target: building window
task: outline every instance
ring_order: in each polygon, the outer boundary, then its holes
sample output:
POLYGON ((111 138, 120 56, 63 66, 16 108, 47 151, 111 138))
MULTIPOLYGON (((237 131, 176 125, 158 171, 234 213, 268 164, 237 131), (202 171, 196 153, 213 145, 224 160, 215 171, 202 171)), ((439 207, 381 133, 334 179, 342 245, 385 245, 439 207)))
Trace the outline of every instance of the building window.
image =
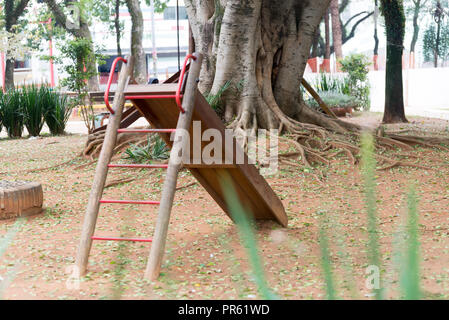
POLYGON ((30 60, 28 59, 24 59, 26 60, 15 60, 15 63, 14 68, 17 69, 21 69, 30 68, 30 60))
MULTIPOLYGON (((164 11, 164 20, 176 20, 176 7, 174 6, 168 6, 164 11)), ((185 20, 189 19, 187 17, 186 8, 180 6, 179 9, 179 19, 181 20, 185 20)))

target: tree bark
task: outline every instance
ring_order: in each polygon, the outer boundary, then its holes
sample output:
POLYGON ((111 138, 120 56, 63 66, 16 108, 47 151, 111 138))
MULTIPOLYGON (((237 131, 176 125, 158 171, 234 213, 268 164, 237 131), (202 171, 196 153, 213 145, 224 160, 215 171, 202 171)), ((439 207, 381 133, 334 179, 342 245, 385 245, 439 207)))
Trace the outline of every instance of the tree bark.
MULTIPOLYGON (((23 13, 25 9, 28 4, 29 0, 22 0, 17 3, 17 6, 15 6, 15 0, 4 0, 4 8, 5 30, 9 33, 14 33, 13 26, 17 24, 19 18, 23 13)), ((14 88, 14 73, 15 57, 11 56, 11 53, 8 49, 6 53, 5 72, 5 86, 7 89, 14 88)))
POLYGON ((381 0, 381 6, 382 12, 385 18, 386 31, 387 35, 387 55, 386 78, 385 107, 383 123, 395 123, 408 122, 405 116, 404 106, 403 91, 402 62, 403 46, 405 30, 405 19, 402 0, 381 0))
POLYGON ((186 0, 185 3, 197 50, 204 54, 203 68, 201 72, 199 88, 204 94, 216 94, 229 82, 230 86, 222 95, 220 108, 224 120, 237 130, 247 130, 280 128, 287 129, 298 122, 317 124, 338 132, 346 132, 345 125, 342 121, 335 121, 307 107, 303 101, 299 90, 316 31, 331 0, 290 0, 279 2, 264 0, 186 0))
POLYGON ((421 0, 413 0, 414 4, 413 23, 413 34, 411 43, 410 48, 410 52, 414 54, 415 50, 416 44, 418 40, 420 30, 419 23, 419 15, 421 8, 421 0))
POLYGON ((129 12, 131 16, 132 23, 131 38, 131 54, 134 58, 134 79, 137 83, 141 84, 145 84, 147 81, 147 72, 145 52, 144 51, 142 42, 143 40, 143 33, 144 29, 142 12, 140 6, 139 0, 126 0, 127 7, 129 12))
MULTIPOLYGON (((76 38, 84 38, 88 40, 91 45, 91 52, 95 52, 93 45, 92 37, 91 33, 89 29, 88 22, 84 19, 83 14, 80 14, 79 21, 79 28, 68 28, 67 17, 62 8, 57 4, 55 0, 44 0, 46 3, 49 9, 53 14, 55 18, 59 25, 63 27, 67 32, 76 38)), ((88 81, 88 87, 89 91, 99 91, 99 84, 98 75, 93 75, 88 81)), ((68 0, 65 4, 71 4, 77 2, 74 0, 68 0)), ((87 61, 93 61, 96 65, 96 60, 93 56, 87 61)))
POLYGON ((337 60, 343 58, 342 43, 342 29, 340 17, 339 5, 338 0, 331 0, 330 6, 330 10, 332 19, 332 29, 333 39, 334 49, 336 56, 337 60))
POLYGON ((330 27, 329 14, 329 10, 326 10, 324 21, 325 21, 325 50, 324 59, 330 60, 331 53, 330 34, 330 27))
POLYGON ((117 54, 118 56, 122 56, 122 52, 120 40, 121 38, 120 19, 120 0, 115 0, 115 12, 114 25, 116 33, 116 40, 117 54))

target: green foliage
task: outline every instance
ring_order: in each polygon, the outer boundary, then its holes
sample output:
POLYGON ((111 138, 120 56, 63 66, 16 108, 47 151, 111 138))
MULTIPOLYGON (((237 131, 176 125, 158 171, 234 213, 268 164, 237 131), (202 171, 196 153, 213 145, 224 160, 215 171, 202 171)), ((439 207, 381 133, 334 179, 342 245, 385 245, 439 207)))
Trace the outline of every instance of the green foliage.
POLYGON ((349 90, 349 94, 355 97, 360 101, 361 105, 364 110, 370 110, 370 86, 368 76, 369 71, 369 67, 371 63, 368 57, 362 54, 353 54, 347 56, 339 61, 342 71, 347 73, 347 81, 349 90))
POLYGON ((69 119, 73 106, 69 102, 67 96, 54 91, 49 87, 45 86, 40 88, 44 93, 46 110, 44 118, 47 125, 52 135, 63 135, 67 122, 69 119))
POLYGON ((217 114, 223 114, 224 111, 221 104, 221 99, 224 93, 229 89, 231 85, 231 81, 227 81, 218 91, 215 95, 209 93, 205 95, 206 99, 211 107, 215 110, 217 114))
POLYGON ((4 93, 0 93, 0 124, 4 125, 10 138, 18 138, 22 136, 24 125, 31 136, 39 136, 45 121, 50 129, 51 134, 56 135, 63 133, 71 112, 71 108, 68 103, 67 96, 61 94, 55 91, 47 85, 43 85, 40 87, 33 85, 26 86, 21 89, 14 88, 4 93))
MULTIPOLYGON (((161 13, 167 8, 168 0, 154 0, 154 6, 155 12, 160 13, 161 13)), ((146 0, 146 4, 149 5, 151 4, 150 0, 146 0)))
POLYGON ((103 57, 98 50, 95 51, 92 40, 84 38, 79 38, 66 41, 64 45, 59 48, 61 56, 55 58, 56 63, 63 65, 63 69, 69 76, 61 81, 61 86, 65 87, 81 95, 78 97, 81 101, 85 99, 87 94, 87 81, 92 77, 97 75, 96 63, 103 64, 104 62, 103 57))
POLYGON ((24 86, 20 91, 20 103, 22 110, 24 118, 24 124, 27 129, 30 136, 39 136, 45 121, 44 118, 46 113, 46 109, 47 91, 45 88, 39 88, 33 84, 28 86, 24 86))
MULTIPOLYGON (((434 62, 435 53, 437 48, 437 30, 434 24, 430 24, 427 28, 424 33, 423 38, 423 57, 425 62, 434 62)), ((438 59, 445 60, 449 59, 449 23, 446 22, 441 26, 440 41, 438 48, 438 59)))
MULTIPOLYGON (((357 110, 360 105, 360 101, 356 98, 352 96, 337 92, 331 91, 318 91, 320 98, 331 108, 335 107, 339 107, 343 108, 347 107, 351 107, 357 110)), ((311 98, 306 101, 308 105, 317 110, 321 110, 321 109, 315 99, 311 98)))
POLYGON ((264 273, 263 264, 260 255, 258 254, 257 243, 253 228, 250 219, 251 215, 243 208, 235 191, 235 188, 229 175, 227 173, 223 178, 221 185, 224 192, 226 201, 233 220, 238 228, 238 233, 244 247, 246 248, 253 274, 254 280, 263 299, 276 299, 278 298, 269 287, 264 273))
POLYGON ((135 163, 145 163, 149 162, 153 160, 163 160, 168 159, 169 155, 169 150, 167 146, 163 140, 158 136, 152 136, 147 142, 144 146, 133 144, 125 150, 126 159, 128 159, 135 163))
POLYGON ((321 73, 319 78, 315 81, 314 87, 316 91, 321 92, 330 92, 338 93, 346 95, 350 94, 349 80, 345 77, 346 78, 337 77, 331 74, 325 73, 321 73))
MULTIPOLYGON (((102 1, 93 1, 92 6, 92 14, 100 19, 102 22, 107 24, 110 32, 116 32, 114 19, 115 13, 115 8, 116 0, 104 0, 102 1)), ((119 21, 119 30, 122 35, 124 28, 124 21, 119 21)), ((126 5, 124 0, 120 0, 120 6, 126 5)))
POLYGON ((98 49, 94 50, 94 45, 91 40, 84 38, 79 38, 66 41, 60 48, 60 53, 61 55, 55 58, 55 62, 61 65, 63 69, 69 76, 61 81, 61 86, 66 87, 77 94, 75 99, 72 100, 73 106, 77 105, 82 106, 81 113, 85 124, 90 134, 94 128, 94 111, 88 93, 88 80, 92 77, 97 75, 96 65, 104 63, 103 57, 98 49))
POLYGON ((8 137, 13 138, 19 138, 22 136, 24 125, 24 116, 23 111, 21 105, 21 95, 19 90, 13 88, 6 93, 0 95, 0 105, 2 120, 3 125, 7 131, 8 137))

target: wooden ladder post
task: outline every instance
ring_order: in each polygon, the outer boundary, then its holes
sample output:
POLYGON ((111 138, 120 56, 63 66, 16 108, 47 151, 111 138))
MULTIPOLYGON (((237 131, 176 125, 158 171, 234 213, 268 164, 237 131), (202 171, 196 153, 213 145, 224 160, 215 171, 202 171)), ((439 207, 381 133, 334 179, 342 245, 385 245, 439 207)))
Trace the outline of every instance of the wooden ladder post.
POLYGON ((128 83, 131 76, 132 66, 132 57, 126 57, 128 63, 122 65, 122 68, 120 73, 112 107, 115 113, 110 115, 102 148, 97 165, 92 187, 89 198, 83 224, 81 237, 76 259, 77 272, 81 276, 85 274, 87 270, 88 259, 92 243, 92 237, 94 233, 100 205, 100 200, 103 192, 108 171, 108 165, 112 157, 116 142, 119 127, 123 111, 125 100, 124 91, 128 83))
POLYGON ((187 139, 179 139, 180 131, 184 130, 189 131, 196 97, 198 81, 202 63, 202 54, 198 53, 194 53, 196 60, 191 61, 190 69, 186 84, 186 88, 183 98, 182 107, 186 112, 180 113, 177 125, 177 129, 164 184, 162 192, 161 202, 158 214, 155 231, 145 274, 145 277, 150 280, 154 280, 158 278, 163 258, 170 217, 172 207, 177 183, 178 173, 183 163, 175 162, 176 154, 179 150, 183 150, 187 139))

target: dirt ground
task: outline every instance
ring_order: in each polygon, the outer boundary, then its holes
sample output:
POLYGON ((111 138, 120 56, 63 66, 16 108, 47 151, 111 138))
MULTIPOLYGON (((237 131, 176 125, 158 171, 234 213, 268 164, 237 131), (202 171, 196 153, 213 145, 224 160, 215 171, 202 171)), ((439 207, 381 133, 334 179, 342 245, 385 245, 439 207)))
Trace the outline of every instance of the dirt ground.
MULTIPOLYGON (((77 157, 84 145, 85 136, 71 135, 62 137, 47 137, 36 140, 0 140, 0 179, 9 180, 17 179, 38 181, 43 184, 45 213, 26 218, 0 260, 0 296, 3 285, 5 299, 112 299, 120 292, 123 299, 254 299, 259 297, 249 265, 245 248, 241 246, 236 227, 200 185, 187 186, 196 180, 186 171, 182 172, 178 187, 188 186, 177 192, 170 225, 162 273, 159 281, 149 282, 142 279, 150 244, 120 244, 113 242, 94 242, 90 258, 89 272, 77 288, 69 278, 70 267, 73 263, 79 238, 82 219, 87 202, 95 166, 76 168, 88 161, 77 157), (28 170, 49 167, 72 159, 67 165, 34 172, 28 170)), ((339 298, 366 298, 370 292, 365 285, 365 273, 367 265, 367 222, 359 166, 353 166, 343 156, 334 160, 329 167, 320 167, 327 175, 321 183, 308 169, 281 167, 279 174, 266 178, 285 205, 289 218, 289 227, 284 229, 271 222, 260 222, 256 224, 259 253, 262 257, 269 286, 281 299, 321 299, 325 297, 318 233, 321 219, 326 214, 334 224, 330 231, 333 266, 339 298)), ((419 201, 419 222, 421 246, 421 278, 426 297, 449 299, 449 151, 416 147, 407 159, 429 169, 402 167, 377 172, 377 185, 382 261, 382 282, 387 289, 387 297, 398 297, 396 266, 394 256, 397 251, 395 236, 404 220, 407 192, 410 185, 416 185, 419 201)), ((150 237, 154 230, 157 207, 106 205, 101 207, 96 235, 150 237)), ((134 176, 140 177, 136 182, 109 187, 105 192, 107 198, 132 199, 159 199, 164 173, 158 170, 129 172, 114 168, 108 180, 134 176)), ((420 131, 449 135, 449 121, 412 117, 412 124, 395 126, 396 131, 420 131)), ((371 126, 379 124, 380 114, 363 114, 348 120, 371 126)), ((2 220, 0 224, 0 236, 4 237, 16 225, 14 220, 2 220)))

